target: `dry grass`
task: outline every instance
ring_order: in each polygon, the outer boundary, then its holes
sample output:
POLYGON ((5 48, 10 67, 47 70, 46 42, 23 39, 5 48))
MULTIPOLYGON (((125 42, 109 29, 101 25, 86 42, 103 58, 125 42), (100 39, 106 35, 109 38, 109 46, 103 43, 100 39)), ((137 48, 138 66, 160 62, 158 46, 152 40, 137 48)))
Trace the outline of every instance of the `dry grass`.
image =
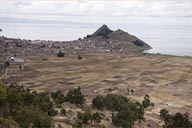
MULTIPOLYGON (((104 94, 109 93, 107 89, 118 87, 110 93, 117 93, 122 94, 134 100, 141 101, 146 93, 151 96, 151 101, 155 103, 155 107, 151 108, 151 110, 146 110, 149 112, 153 112, 149 115, 157 115, 160 109, 164 108, 168 108, 173 113, 177 111, 186 112, 192 113, 192 108, 187 106, 192 106, 192 99, 190 98, 192 95, 192 78, 192 59, 187 57, 177 57, 158 55, 149 55, 137 57, 122 57, 115 55, 106 54, 102 54, 88 55, 84 55, 82 60, 78 60, 76 56, 68 56, 65 58, 48 57, 47 60, 42 60, 41 58, 35 57, 26 58, 26 62, 24 64, 24 70, 20 73, 16 72, 17 66, 12 66, 11 68, 12 72, 7 74, 9 75, 1 81, 10 83, 11 82, 16 82, 21 84, 34 90, 41 91, 51 91, 60 90, 65 93, 67 92, 69 88, 80 86, 87 99, 89 105, 92 98, 99 94, 104 94), (136 92, 132 95, 128 95, 127 88, 133 88, 136 92), (14 73, 15 77, 11 77, 14 73)), ((159 119, 154 116, 149 117, 147 114, 146 118, 148 118, 148 122, 152 121, 152 125, 159 125, 159 119), (156 124, 153 124, 155 120, 156 124)))

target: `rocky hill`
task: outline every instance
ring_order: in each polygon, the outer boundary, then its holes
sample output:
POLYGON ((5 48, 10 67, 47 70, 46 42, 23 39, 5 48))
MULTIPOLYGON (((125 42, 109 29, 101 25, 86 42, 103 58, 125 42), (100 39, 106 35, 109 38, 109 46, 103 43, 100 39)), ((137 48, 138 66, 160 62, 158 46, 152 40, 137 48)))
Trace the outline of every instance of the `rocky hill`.
POLYGON ((93 43, 94 42, 96 46, 97 46, 101 49, 103 49, 113 51, 125 52, 134 51, 141 51, 151 49, 151 47, 146 43, 135 36, 123 31, 119 29, 114 31, 110 29, 107 25, 102 25, 97 31, 90 35, 86 35, 88 36, 82 41, 88 41, 93 43))

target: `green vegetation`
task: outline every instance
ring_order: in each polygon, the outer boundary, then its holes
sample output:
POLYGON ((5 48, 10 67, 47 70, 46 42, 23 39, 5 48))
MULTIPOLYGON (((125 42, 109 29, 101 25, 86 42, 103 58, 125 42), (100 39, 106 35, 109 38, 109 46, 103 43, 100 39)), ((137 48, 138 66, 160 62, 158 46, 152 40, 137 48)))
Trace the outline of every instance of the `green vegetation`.
POLYGON ((2 85, 0 85, 0 111, 1 121, 4 120, 5 122, 9 122, 14 125, 19 124, 20 128, 29 128, 27 127, 36 128, 45 128, 43 127, 50 128, 51 126, 51 116, 54 116, 54 110, 53 105, 49 99, 49 97, 47 93, 40 93, 32 92, 32 94, 29 90, 25 90, 23 87, 19 86, 13 86, 13 85, 6 88, 2 85))
POLYGON ((76 88, 71 88, 66 95, 66 96, 61 93, 60 91, 52 92, 51 95, 52 98, 56 104, 61 104, 65 102, 69 102, 76 105, 82 105, 85 101, 84 95, 82 94, 81 89, 79 86, 76 88))
POLYGON ((80 55, 78 55, 78 59, 81 60, 82 58, 82 56, 80 55))
POLYGON ((66 115, 66 111, 63 107, 60 111, 61 115, 65 115, 64 116, 66 115))
POLYGON ((102 118, 101 117, 99 113, 97 112, 96 112, 92 114, 92 120, 96 123, 100 123, 102 118))
POLYGON ((64 57, 65 55, 65 53, 60 51, 57 53, 57 57, 64 57))
POLYGON ((105 106, 105 101, 104 103, 105 98, 103 96, 99 95, 95 97, 92 101, 93 106, 98 109, 101 110, 103 110, 105 106))
POLYGON ((94 123, 92 122, 96 123, 100 123, 102 118, 100 115, 100 113, 96 112, 97 113, 92 113, 88 111, 87 111, 83 113, 82 112, 78 112, 77 114, 77 118, 76 122, 73 126, 73 128, 81 128, 86 125, 89 124, 94 123))
POLYGON ((163 128, 190 128, 192 127, 192 123, 189 118, 189 114, 187 113, 182 114, 180 113, 179 112, 174 115, 169 114, 169 111, 165 109, 162 109, 160 112, 160 116, 164 121, 165 124, 164 124, 163 128))
POLYGON ((78 105, 82 105, 85 101, 84 95, 82 94, 81 89, 79 86, 77 88, 71 89, 67 92, 69 93, 67 93, 65 98, 66 102, 70 102, 70 103, 78 105))
POLYGON ((166 119, 169 114, 169 111, 166 109, 161 109, 160 114, 161 119, 166 119))
MULTIPOLYGON (((64 102, 69 102, 76 105, 82 105, 85 101, 84 95, 82 93, 80 87, 74 88, 69 90, 65 97, 60 91, 52 92, 51 94, 51 99, 49 93, 42 93, 32 92, 31 93, 29 89, 25 89, 21 86, 12 85, 7 87, 0 85, 0 128, 51 128, 52 124, 52 117, 56 115, 57 111, 54 108, 55 104, 61 106, 60 113, 61 117, 66 115, 66 110, 60 105, 64 102)), ((146 94, 142 103, 137 102, 135 103, 131 101, 126 97, 121 95, 115 94, 108 94, 105 96, 99 95, 95 97, 92 101, 92 106, 100 110, 104 110, 105 109, 109 110, 113 112, 112 117, 112 123, 118 127, 125 128, 130 128, 134 125, 135 121, 139 122, 144 121, 144 108, 154 105, 150 101, 150 97, 146 94)), ((174 115, 171 115, 167 109, 162 109, 160 112, 160 116, 164 121, 164 128, 183 128, 188 127, 186 128, 192 127, 192 123, 188 113, 182 114, 178 112, 174 115)), ((91 110, 86 110, 83 112, 78 112, 75 124, 74 123, 73 128, 80 128, 88 126, 92 127, 94 125, 99 125, 104 116, 97 112, 91 114, 91 110)))
POLYGON ((151 103, 149 95, 145 95, 144 100, 142 102, 143 107, 146 108, 150 106, 154 106, 154 103, 151 103))
POLYGON ((51 95, 52 98, 56 104, 63 104, 61 103, 65 102, 65 96, 59 91, 55 91, 57 92, 52 92, 51 95))
POLYGON ((131 128, 134 123, 134 122, 138 120, 140 123, 143 119, 144 121, 144 110, 143 106, 139 103, 138 102, 134 103, 130 102, 126 104, 123 104, 121 109, 116 113, 118 114, 113 114, 112 116, 112 120, 113 124, 114 124, 119 127, 127 128, 131 128))
POLYGON ((0 128, 19 128, 19 127, 18 123, 13 120, 9 119, 5 119, 1 117, 0 118, 0 128))
POLYGON ((120 110, 121 109, 121 105, 124 104, 128 103, 129 100, 127 99, 128 98, 121 95, 115 94, 107 94, 105 97, 100 95, 96 96, 92 101, 92 103, 94 107, 100 110, 103 110, 105 108, 109 110, 116 111, 120 110))
POLYGON ((105 96, 101 96, 99 95, 95 97, 92 101, 93 106, 98 109, 101 110, 102 110, 105 108, 112 111, 116 111, 116 114, 113 114, 112 117, 112 123, 119 127, 127 128, 131 128, 134 123, 134 122, 138 120, 139 122, 143 120, 144 120, 144 107, 138 102, 134 103, 128 100, 128 98, 121 95, 115 94, 108 94, 105 96))

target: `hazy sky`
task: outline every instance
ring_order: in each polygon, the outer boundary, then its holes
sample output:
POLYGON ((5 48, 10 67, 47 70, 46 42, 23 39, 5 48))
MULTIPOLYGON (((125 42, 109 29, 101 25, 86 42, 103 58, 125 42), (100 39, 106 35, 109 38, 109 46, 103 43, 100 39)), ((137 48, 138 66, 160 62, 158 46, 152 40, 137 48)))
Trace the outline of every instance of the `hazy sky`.
POLYGON ((114 24, 137 23, 146 23, 153 24, 157 23, 166 24, 192 24, 192 0, 87 0, 89 1, 83 0, 37 0, 0 0, 0 21, 13 20, 25 19, 30 20, 43 20, 55 22, 77 23, 94 24, 100 24, 105 23, 111 24, 116 23, 114 24))

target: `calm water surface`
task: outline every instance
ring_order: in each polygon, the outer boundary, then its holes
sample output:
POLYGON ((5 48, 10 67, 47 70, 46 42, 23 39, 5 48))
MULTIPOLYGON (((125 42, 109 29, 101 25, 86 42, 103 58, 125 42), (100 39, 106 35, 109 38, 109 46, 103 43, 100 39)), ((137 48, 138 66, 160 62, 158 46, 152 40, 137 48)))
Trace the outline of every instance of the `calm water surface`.
MULTIPOLYGON (((177 55, 187 55, 192 56, 192 25, 157 25, 135 24, 129 24, 127 25, 109 25, 110 28, 115 30, 119 28, 130 33, 131 34, 135 35, 149 44, 149 45, 154 48, 149 52, 155 53, 159 53, 177 55)), ((93 33, 98 27, 101 27, 98 25, 74 25, 52 24, 36 24, 22 23, 24 24, 16 23, 0 23, 0 28, 4 30, 0 33, 0 36, 12 37, 17 38, 28 39, 55 40, 63 41, 70 40, 75 40, 79 38, 80 37, 84 37, 85 35, 93 33)))

